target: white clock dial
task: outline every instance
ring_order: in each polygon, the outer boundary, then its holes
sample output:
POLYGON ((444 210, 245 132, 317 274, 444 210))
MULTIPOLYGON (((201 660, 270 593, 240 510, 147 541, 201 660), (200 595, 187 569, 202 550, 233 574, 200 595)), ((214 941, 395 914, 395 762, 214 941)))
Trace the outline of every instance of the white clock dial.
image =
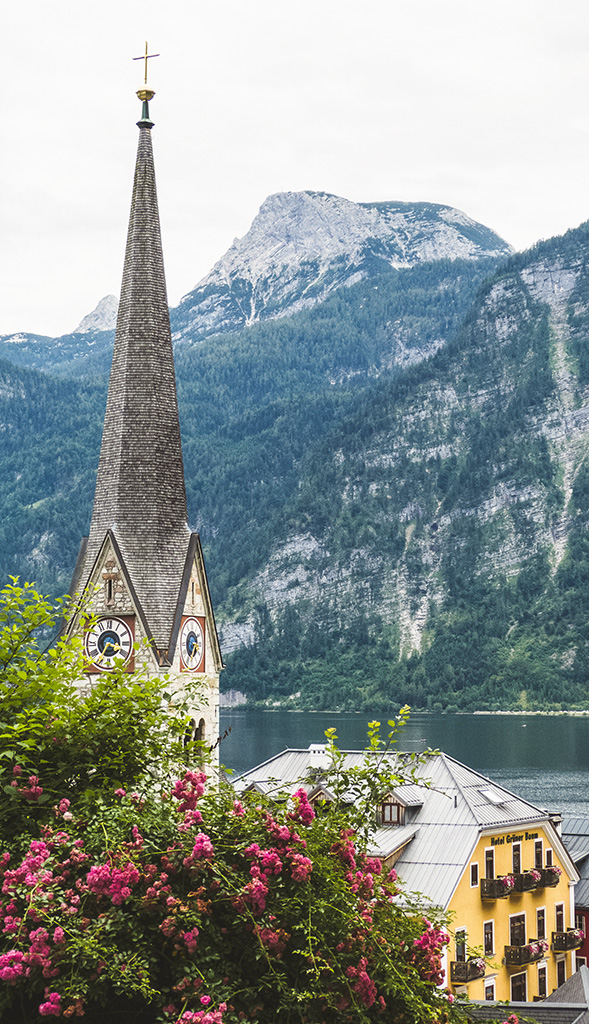
POLYGON ((88 659, 98 669, 107 670, 113 667, 117 659, 127 662, 132 652, 133 636, 130 627, 121 619, 112 617, 99 619, 87 633, 85 637, 85 648, 88 659))
POLYGON ((180 646, 182 661, 185 668, 191 670, 197 669, 202 663, 204 656, 204 631, 201 623, 196 617, 188 617, 183 623, 180 636, 180 646))

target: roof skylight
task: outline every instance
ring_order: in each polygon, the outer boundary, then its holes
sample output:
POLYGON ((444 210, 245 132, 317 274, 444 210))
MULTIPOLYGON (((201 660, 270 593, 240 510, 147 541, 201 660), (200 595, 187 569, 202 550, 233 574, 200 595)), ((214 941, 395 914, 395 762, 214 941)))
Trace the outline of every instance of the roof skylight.
POLYGON ((500 806, 505 803, 505 797, 500 793, 490 788, 480 789, 479 793, 490 803, 494 805, 500 806))

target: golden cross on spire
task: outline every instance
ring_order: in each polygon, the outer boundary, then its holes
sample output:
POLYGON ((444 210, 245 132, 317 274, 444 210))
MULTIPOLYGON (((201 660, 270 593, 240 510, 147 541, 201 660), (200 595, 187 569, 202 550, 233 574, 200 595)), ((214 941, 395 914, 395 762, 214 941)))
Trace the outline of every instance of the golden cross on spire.
POLYGON ((147 63, 148 59, 159 56, 161 54, 148 54, 148 44, 146 40, 145 45, 145 54, 139 57, 131 58, 134 60, 142 60, 145 62, 144 71, 144 82, 147 86, 147 63))

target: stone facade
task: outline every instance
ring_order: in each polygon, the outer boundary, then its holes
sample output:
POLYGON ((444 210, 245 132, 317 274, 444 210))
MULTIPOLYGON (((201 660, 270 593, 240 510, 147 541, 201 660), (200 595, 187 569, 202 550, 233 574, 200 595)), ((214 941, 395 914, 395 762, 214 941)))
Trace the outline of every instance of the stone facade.
MULTIPOLYGON (((219 674, 222 664, 214 620, 212 616, 207 584, 197 557, 193 557, 188 572, 186 595, 176 614, 180 623, 187 617, 199 617, 205 621, 204 671, 188 672, 181 661, 180 629, 173 650, 165 661, 154 647, 151 630, 135 594, 124 563, 111 536, 107 534, 92 571, 78 612, 69 625, 70 633, 84 634, 83 618, 91 617, 93 621, 104 618, 123 619, 133 632, 134 649, 128 663, 129 668, 168 678, 172 688, 182 691, 189 677, 195 679, 199 688, 198 701, 191 710, 197 738, 214 746, 219 734, 219 674)), ((98 670, 90 666, 86 680, 90 685, 98 670)))

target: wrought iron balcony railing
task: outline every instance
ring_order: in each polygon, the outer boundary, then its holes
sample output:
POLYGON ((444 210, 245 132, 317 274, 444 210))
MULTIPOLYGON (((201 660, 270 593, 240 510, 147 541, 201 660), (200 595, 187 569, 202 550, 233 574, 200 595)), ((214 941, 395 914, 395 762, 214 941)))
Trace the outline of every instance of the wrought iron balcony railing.
POLYGON ((584 938, 584 933, 581 929, 571 928, 564 931, 556 931, 552 932, 552 947, 554 951, 568 951, 580 948, 584 938))
POLYGON ((534 890, 542 885, 542 872, 538 869, 533 869, 515 874, 515 891, 520 893, 534 890))
POLYGON ((534 940, 522 945, 511 945, 505 946, 505 962, 506 966, 519 966, 534 962, 541 959, 545 956, 549 948, 549 944, 543 940, 534 940))
POLYGON ((514 891, 515 885, 515 879, 513 875, 509 875, 491 879, 485 878, 480 880, 480 890, 481 898, 485 900, 494 900, 507 897, 514 891))
POLYGON ((473 958, 463 962, 457 961, 451 962, 450 967, 450 979, 452 984, 463 984, 484 977, 486 968, 486 964, 483 958, 473 958))
POLYGON ((559 882, 561 874, 561 869, 555 866, 542 868, 542 880, 539 886, 556 887, 559 882))

